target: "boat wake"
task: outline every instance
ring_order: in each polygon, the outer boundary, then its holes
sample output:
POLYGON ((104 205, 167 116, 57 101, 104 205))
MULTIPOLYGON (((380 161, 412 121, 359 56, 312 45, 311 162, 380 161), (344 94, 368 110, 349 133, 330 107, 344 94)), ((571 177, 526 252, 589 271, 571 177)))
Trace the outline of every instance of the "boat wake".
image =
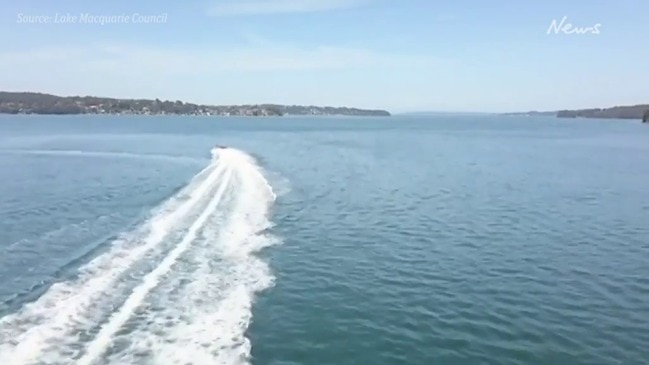
POLYGON ((249 362, 250 344, 244 335, 251 318, 251 306, 255 293, 272 285, 274 279, 267 266, 254 252, 278 242, 275 238, 267 234, 269 210, 276 197, 261 170, 252 157, 238 149, 214 149, 212 162, 182 190, 151 213, 150 218, 134 231, 123 234, 114 242, 109 250, 82 267, 74 280, 55 284, 35 302, 27 304, 17 312, 0 319, 0 365, 71 364, 83 365, 145 363, 164 364, 245 364, 249 362))
POLYGON ((122 158, 138 160, 148 160, 172 163, 205 163, 204 159, 199 159, 190 157, 169 155, 139 153, 119 152, 115 152, 67 150, 53 150, 31 149, 0 149, 0 154, 26 155, 37 156, 52 156, 75 157, 108 158, 122 158))

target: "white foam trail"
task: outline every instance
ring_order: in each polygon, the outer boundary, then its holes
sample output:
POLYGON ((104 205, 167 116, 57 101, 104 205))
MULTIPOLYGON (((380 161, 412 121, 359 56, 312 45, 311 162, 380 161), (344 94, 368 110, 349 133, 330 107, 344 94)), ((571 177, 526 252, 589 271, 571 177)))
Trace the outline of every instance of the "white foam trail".
POLYGON ((171 231, 176 230, 193 208, 205 200, 208 192, 214 188, 214 184, 224 171, 225 165, 217 163, 211 165, 199 174, 202 178, 191 182, 188 187, 166 204, 145 224, 141 232, 137 232, 116 242, 111 250, 95 259, 81 269, 79 279, 75 281, 54 284, 37 302, 26 305, 19 312, 0 319, 0 365, 19 365, 30 364, 40 360, 50 363, 66 363, 66 356, 47 350, 58 347, 63 339, 70 339, 72 333, 91 325, 93 317, 105 314, 92 312, 97 310, 97 303, 113 290, 118 279, 149 252, 160 244, 171 231))
POLYGON ((255 252, 277 242, 273 237, 257 233, 271 225, 268 219, 268 208, 276 197, 256 165, 252 164, 247 156, 234 152, 227 156, 228 163, 233 165, 233 179, 231 199, 223 208, 223 219, 213 217, 191 249, 183 259, 184 266, 173 273, 174 277, 151 293, 150 303, 151 309, 139 322, 136 329, 114 340, 129 343, 128 347, 108 357, 108 364, 114 365, 141 362, 144 356, 154 364, 246 364, 250 355, 250 343, 244 336, 252 316, 251 307, 255 293, 272 285, 274 279, 265 263, 254 255, 255 252), (170 293, 179 287, 180 291, 174 295, 170 293), (182 288, 182 282, 189 283, 182 288))
POLYGON ((0 149, 0 153, 11 154, 33 155, 54 156, 90 157, 111 158, 120 158, 139 159, 158 160, 168 162, 189 163, 200 163, 206 161, 204 160, 190 157, 159 154, 136 153, 126 152, 85 151, 81 150, 55 150, 33 149, 0 149))
POLYGON ((135 288, 119 310, 111 316, 110 320, 103 327, 86 349, 85 355, 78 360, 77 365, 90 365, 103 354, 106 349, 110 346, 112 337, 126 322, 134 312, 142 303, 147 294, 158 284, 163 275, 168 273, 181 254, 187 250, 201 228, 202 228, 210 214, 214 212, 222 198, 227 187, 232 173, 230 170, 219 187, 215 197, 211 200, 208 206, 191 226, 183 239, 170 253, 162 262, 159 266, 143 278, 142 284, 135 288))
POLYGON ((255 292, 271 286, 274 279, 265 263, 253 253, 276 242, 272 237, 259 233, 270 226, 268 211, 276 196, 253 159, 239 150, 213 150, 213 162, 196 176, 188 186, 152 214, 143 227, 115 242, 113 248, 81 269, 79 278, 71 282, 56 284, 34 303, 27 305, 17 313, 0 319, 0 365, 70 365, 155 363, 160 364, 247 364, 250 354, 250 344, 244 335, 252 316, 251 307, 255 292))

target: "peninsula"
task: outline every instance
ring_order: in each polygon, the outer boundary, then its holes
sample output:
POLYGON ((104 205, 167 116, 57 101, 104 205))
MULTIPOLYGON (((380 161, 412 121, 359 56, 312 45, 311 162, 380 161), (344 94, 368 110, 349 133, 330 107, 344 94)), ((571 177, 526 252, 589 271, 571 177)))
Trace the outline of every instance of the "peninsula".
POLYGON ((640 104, 642 105, 624 106, 618 106, 607 108, 599 108, 575 110, 562 110, 557 112, 557 117, 564 118, 604 118, 627 119, 643 119, 643 117, 649 110, 649 104, 640 104))
POLYGON ((55 115, 78 114, 145 115, 194 115, 217 116, 272 116, 295 115, 332 115, 355 116, 390 116, 390 112, 383 110, 372 110, 344 107, 330 107, 287 105, 268 104, 246 105, 202 105, 177 101, 168 101, 141 99, 122 99, 88 96, 75 96, 63 97, 50 94, 27 92, 0 92, 0 114, 38 114, 55 115))
POLYGON ((592 118, 615 119, 637 119, 645 122, 649 122, 649 104, 638 104, 640 105, 624 106, 616 106, 608 108, 595 108, 587 109, 565 110, 543 112, 533 111, 518 113, 507 113, 503 115, 546 116, 551 116, 561 118, 592 118))

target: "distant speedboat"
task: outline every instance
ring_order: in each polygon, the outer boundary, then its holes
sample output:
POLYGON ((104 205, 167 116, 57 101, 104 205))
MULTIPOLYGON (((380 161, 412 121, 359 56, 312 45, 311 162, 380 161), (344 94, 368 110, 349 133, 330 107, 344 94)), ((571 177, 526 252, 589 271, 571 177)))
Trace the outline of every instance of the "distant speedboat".
POLYGON ((226 149, 229 147, 222 145, 216 145, 215 147, 218 149, 226 149))

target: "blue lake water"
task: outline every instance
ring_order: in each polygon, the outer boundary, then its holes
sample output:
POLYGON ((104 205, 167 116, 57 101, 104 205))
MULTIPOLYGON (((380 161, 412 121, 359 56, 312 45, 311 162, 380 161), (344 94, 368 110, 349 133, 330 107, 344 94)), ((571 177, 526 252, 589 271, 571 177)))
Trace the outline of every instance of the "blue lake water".
POLYGON ((273 365, 382 364, 648 364, 649 360, 649 128, 637 122, 484 116, 360 118, 237 118, 70 116, 0 116, 0 364, 269 364, 273 365), (217 143, 233 147, 225 150, 212 150, 217 143))

